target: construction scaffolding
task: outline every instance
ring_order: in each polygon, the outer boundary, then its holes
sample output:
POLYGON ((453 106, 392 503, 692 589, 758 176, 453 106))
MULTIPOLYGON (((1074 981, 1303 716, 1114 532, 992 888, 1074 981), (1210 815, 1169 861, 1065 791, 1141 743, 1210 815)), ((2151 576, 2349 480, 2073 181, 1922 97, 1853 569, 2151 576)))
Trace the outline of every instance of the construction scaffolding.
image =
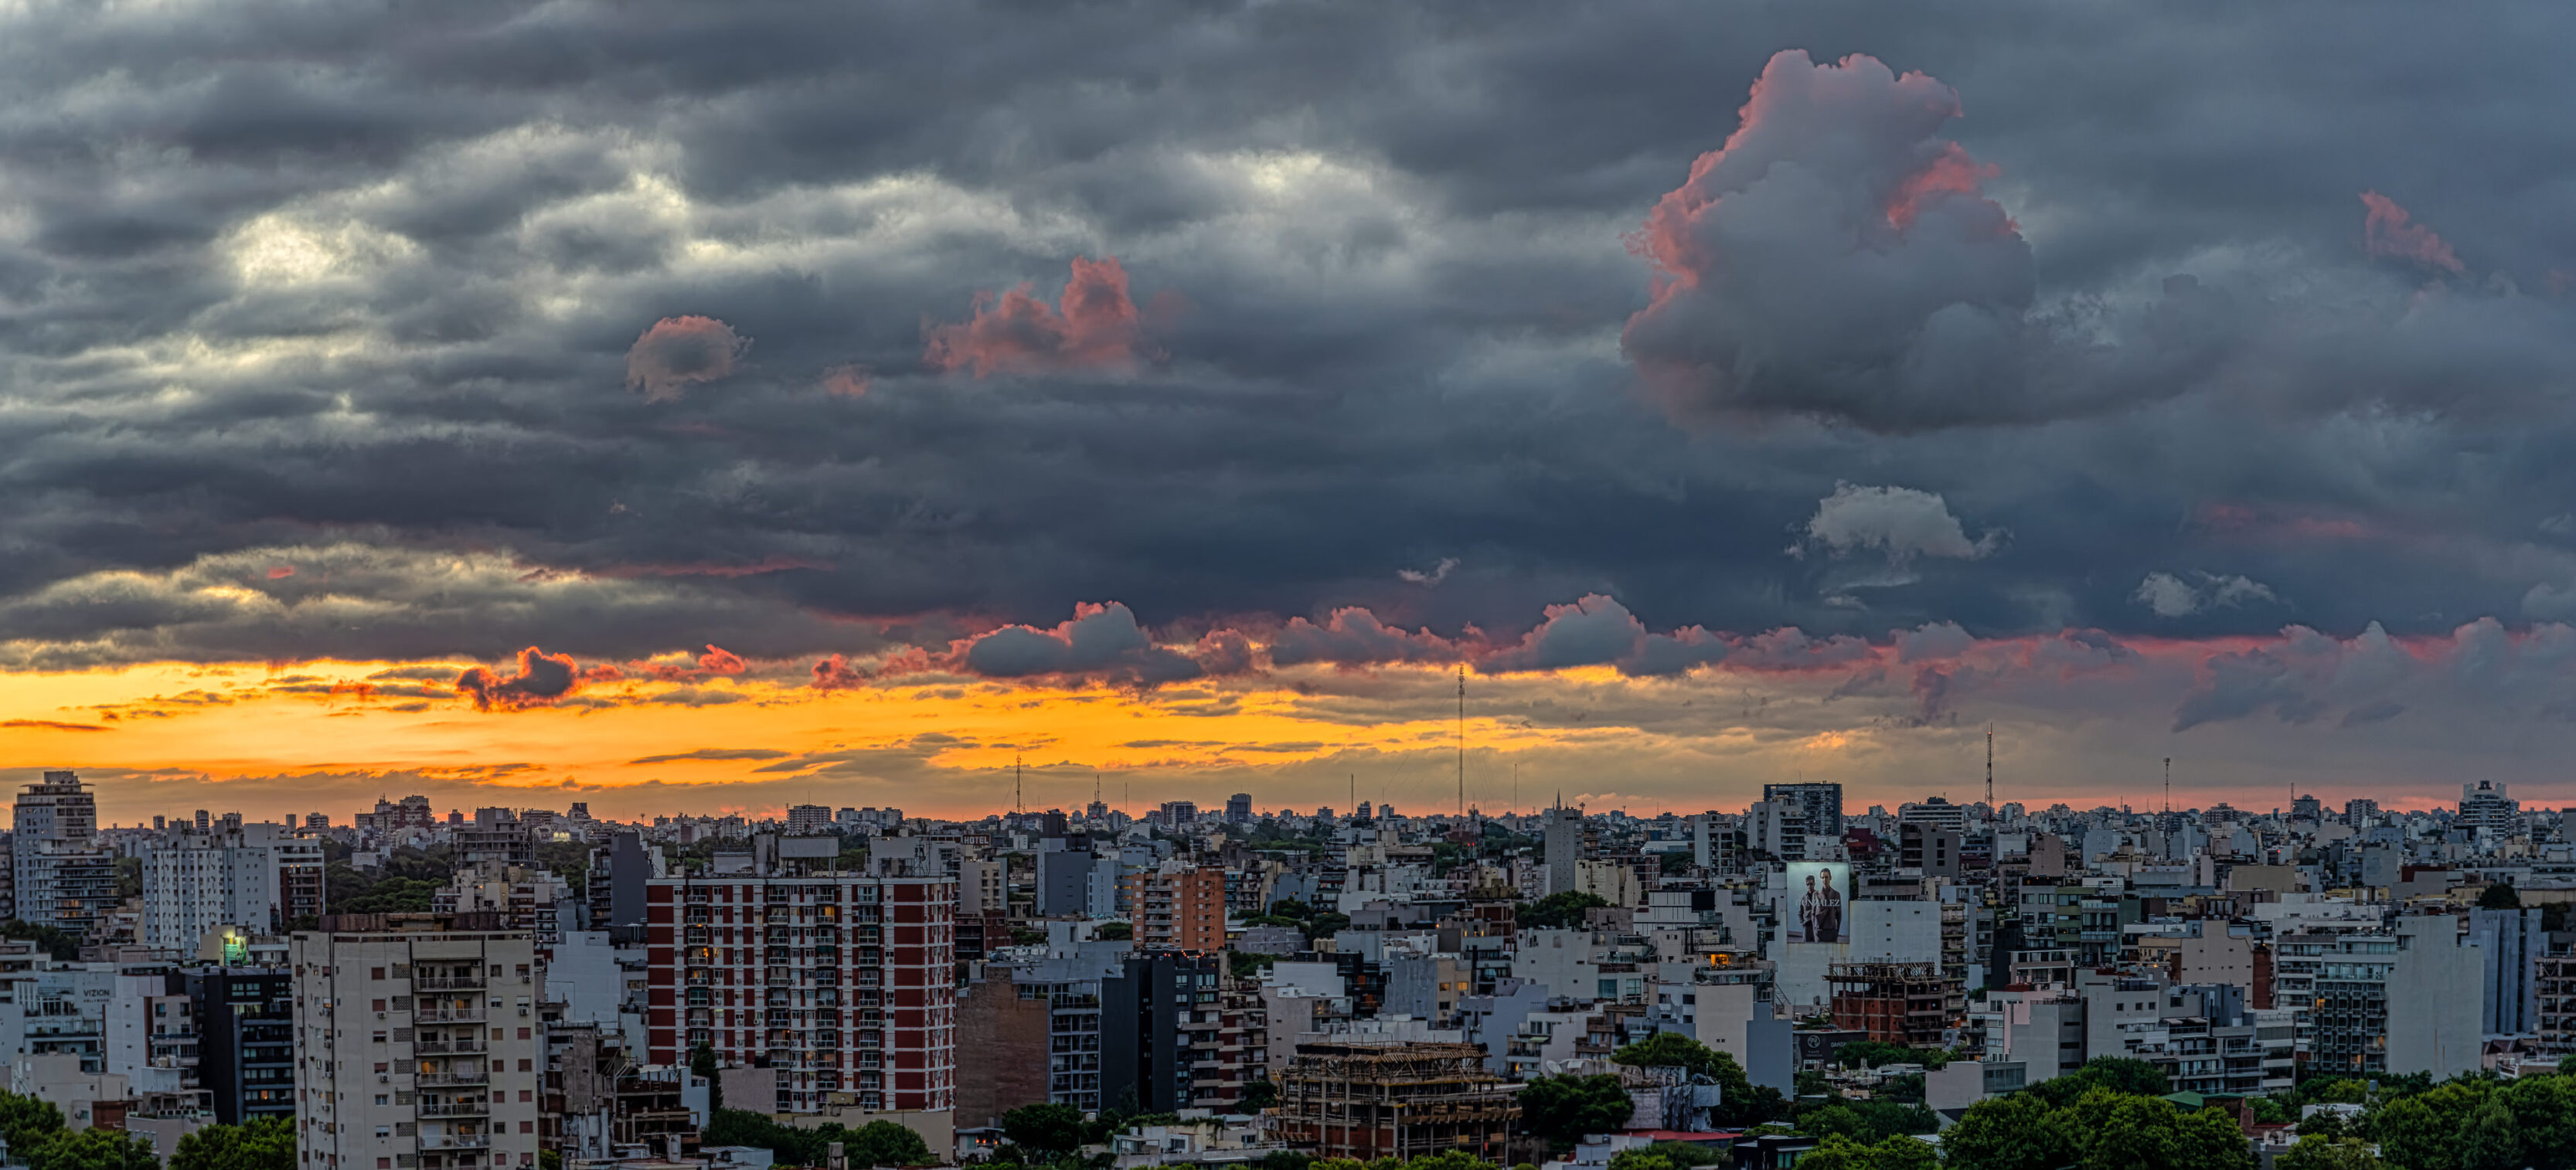
POLYGON ((1940 1046, 1946 1030, 1964 1013, 1965 1001, 1957 980, 1944 976, 1938 963, 1924 962, 1832 963, 1825 979, 1832 988, 1832 1011, 1835 1028, 1861 1031, 1875 1041, 1926 1047, 1940 1046))
POLYGON ((1476 1044, 1417 1042, 1387 1043, 1318 1042, 1297 1044, 1292 1064, 1278 1076, 1280 1101, 1273 1132, 1289 1144, 1323 1158, 1408 1158, 1454 1150, 1497 1164, 1507 1163, 1507 1143, 1520 1115, 1517 1100, 1503 1078, 1486 1070, 1484 1050, 1476 1044))

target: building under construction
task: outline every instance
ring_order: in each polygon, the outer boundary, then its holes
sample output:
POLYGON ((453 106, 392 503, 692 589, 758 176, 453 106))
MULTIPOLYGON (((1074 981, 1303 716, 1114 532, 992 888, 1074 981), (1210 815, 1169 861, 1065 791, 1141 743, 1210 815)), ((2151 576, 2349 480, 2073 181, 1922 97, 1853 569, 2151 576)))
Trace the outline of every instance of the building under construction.
POLYGON ((1871 1040, 1917 1046, 1939 1046, 1946 1031, 1965 1011, 1964 996, 1958 982, 1943 975, 1938 964, 1929 962, 1865 962, 1831 964, 1826 979, 1832 990, 1832 1015, 1836 1028, 1861 1031, 1871 1040))
POLYGON ((1483 1048, 1475 1044, 1419 1042, 1389 1043, 1321 1042, 1296 1045, 1294 1061, 1278 1078, 1281 1093, 1273 1132, 1290 1145, 1323 1158, 1402 1159, 1456 1150, 1491 1163, 1508 1164, 1506 1144, 1519 1119, 1519 1104, 1503 1078, 1486 1070, 1483 1048))

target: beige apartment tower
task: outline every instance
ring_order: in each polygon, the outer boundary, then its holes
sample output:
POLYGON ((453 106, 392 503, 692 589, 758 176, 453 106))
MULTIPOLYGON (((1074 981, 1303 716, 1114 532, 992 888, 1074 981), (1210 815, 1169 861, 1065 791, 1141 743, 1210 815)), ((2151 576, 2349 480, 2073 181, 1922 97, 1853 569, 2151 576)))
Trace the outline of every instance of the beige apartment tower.
POLYGON ((542 997, 532 941, 526 932, 507 930, 499 913, 399 914, 324 916, 319 930, 295 933, 290 950, 296 989, 296 1068, 299 1164, 317 1170, 484 1170, 535 1166, 544 1043, 537 1007, 542 997))

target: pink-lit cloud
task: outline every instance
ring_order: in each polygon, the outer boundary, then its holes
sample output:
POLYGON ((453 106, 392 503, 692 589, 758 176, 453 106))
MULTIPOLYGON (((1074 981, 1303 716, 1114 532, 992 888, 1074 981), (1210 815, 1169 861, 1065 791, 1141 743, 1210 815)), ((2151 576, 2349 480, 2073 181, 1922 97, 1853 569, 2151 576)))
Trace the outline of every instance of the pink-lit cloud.
POLYGON ((826 692, 858 689, 865 686, 869 676, 864 670, 851 666, 843 655, 836 653, 817 661, 811 669, 809 687, 826 692))
POLYGON ((627 388, 641 391, 649 401, 675 400, 690 385, 708 383, 730 375, 750 345, 750 340, 740 336, 725 322, 704 316, 684 316, 661 319, 642 332, 627 352, 627 388))
POLYGON ((1822 65, 1792 49, 1770 59, 1722 148, 1699 156, 1682 185, 1661 198, 1629 245, 1652 265, 1650 304, 1629 319, 1621 343, 1649 386, 1681 415, 1812 413, 1888 430, 1938 424, 2009 401, 2020 392, 2023 322, 2037 283, 2030 253, 2011 218, 1981 188, 1994 171, 1939 133, 1962 110, 1955 90, 1921 73, 1900 74, 1860 54, 1822 65))
POLYGON ((569 655, 551 655, 532 645, 518 652, 516 672, 505 676, 480 666, 466 669, 455 682, 456 690, 471 698, 478 710, 514 711, 550 705, 572 694, 582 680, 582 673, 569 655))
POLYGON ((2428 227, 2413 222, 2410 212, 2395 201, 2374 191, 2365 191, 2359 196, 2366 208, 2365 244, 2368 254, 2374 257, 2402 259, 2457 275, 2465 275, 2466 269, 2449 244, 2428 227))
POLYGON ((980 377, 998 372, 1032 374, 1084 369, 1127 370, 1151 355, 1124 268, 1115 257, 1105 256, 1098 261, 1076 256, 1058 305, 1051 306, 1036 297, 1026 282, 996 298, 979 293, 969 321, 925 326, 924 364, 943 373, 967 370, 980 377))

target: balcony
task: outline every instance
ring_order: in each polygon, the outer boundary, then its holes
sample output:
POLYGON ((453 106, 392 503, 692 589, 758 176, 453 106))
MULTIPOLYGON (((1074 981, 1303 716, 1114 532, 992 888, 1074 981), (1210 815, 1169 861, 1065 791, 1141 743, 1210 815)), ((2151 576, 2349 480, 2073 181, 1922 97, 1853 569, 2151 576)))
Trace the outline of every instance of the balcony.
POLYGON ((488 1116, 491 1108, 488 1101, 475 1100, 473 1101, 423 1102, 418 1107, 418 1116, 425 1118, 476 1117, 488 1116))
POLYGON ((483 1023, 488 1019, 484 1008, 440 1008, 424 1007, 415 1012, 414 1021, 419 1024, 460 1023, 483 1023))
POLYGON ((438 976, 416 975, 412 978, 415 991, 447 991, 484 990, 488 985, 485 977, 480 975, 448 975, 438 976))
POLYGON ((420 1073, 416 1079, 417 1086, 431 1088, 451 1086, 481 1086, 489 1084, 490 1075, 487 1071, 464 1072, 420 1073))
POLYGON ((487 1043, 480 1038, 464 1037, 450 1040, 420 1040, 415 1043, 415 1050, 418 1055, 479 1054, 488 1051, 487 1043))
POLYGON ((492 1144, 488 1134, 441 1134, 437 1135, 423 1135, 420 1139, 420 1148, 426 1150, 455 1150, 486 1149, 492 1144))

